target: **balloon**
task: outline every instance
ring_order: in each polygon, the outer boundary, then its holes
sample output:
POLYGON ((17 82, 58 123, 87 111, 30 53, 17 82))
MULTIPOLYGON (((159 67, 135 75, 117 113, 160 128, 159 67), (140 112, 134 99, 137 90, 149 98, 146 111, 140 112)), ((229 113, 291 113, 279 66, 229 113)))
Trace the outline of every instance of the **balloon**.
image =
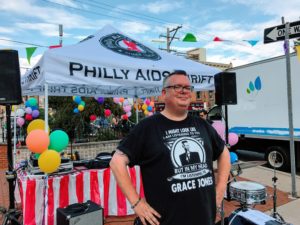
POLYGON ((90 115, 89 119, 90 117, 90 121, 94 121, 98 118, 97 117, 96 115, 90 115))
POLYGON ((16 115, 19 117, 23 117, 25 113, 26 112, 22 109, 17 109, 16 111, 16 115))
POLYGON ((44 172, 45 173, 51 173, 56 171, 59 167, 61 163, 61 158, 58 152, 57 152, 53 150, 48 150, 44 152, 39 156, 38 163, 40 170, 44 172))
POLYGON ((80 112, 84 110, 84 106, 82 105, 78 105, 78 109, 80 112))
POLYGON ((99 104, 103 104, 104 101, 104 97, 99 97, 96 99, 99 104))
POLYGON ((127 117, 130 117, 132 115, 131 111, 127 112, 126 113, 127 117))
POLYGON ((36 106, 31 106, 32 111, 37 110, 39 108, 36 106))
POLYGON ((25 107, 30 107, 30 104, 28 100, 25 102, 25 107))
POLYGON ((105 117, 109 117, 111 114, 111 110, 109 109, 105 109, 104 112, 105 117))
POLYGON ((123 103, 123 106, 126 106, 130 104, 128 100, 129 99, 125 99, 123 103))
POLYGON ((26 114, 32 114, 32 108, 31 107, 27 107, 25 110, 26 114))
POLYGON ((153 110, 153 108, 149 105, 147 108, 147 109, 149 112, 153 110))
POLYGON ((231 164, 232 164, 238 161, 238 157, 236 153, 234 152, 230 152, 230 160, 231 164))
POLYGON ((86 103, 83 101, 82 101, 78 104, 84 106, 85 108, 86 103))
POLYGON ((79 111, 78 108, 76 108, 72 111, 76 114, 80 112, 79 111))
POLYGON ((214 121, 212 125, 215 129, 221 138, 224 140, 225 134, 225 125, 220 121, 214 121))
POLYGON ((33 119, 31 114, 26 114, 25 116, 25 120, 30 121, 33 119))
POLYGON ((22 127, 23 126, 25 122, 24 118, 18 117, 20 118, 17 118, 16 122, 19 127, 22 127))
POLYGON ((34 130, 29 133, 26 138, 26 142, 27 148, 31 151, 35 153, 41 153, 48 149, 48 146, 50 142, 48 134, 43 130, 37 129, 38 130, 34 130))
POLYGON ((40 130, 45 130, 45 124, 44 120, 40 119, 35 119, 37 120, 32 120, 34 121, 30 122, 27 128, 27 133, 29 134, 31 131, 39 129, 40 130))
POLYGON ((69 142, 69 138, 67 133, 61 130, 54 130, 50 135, 50 142, 49 149, 52 149, 58 152, 60 152, 67 147, 67 146, 69 142))
POLYGON ((152 116, 153 114, 153 112, 149 112, 148 115, 148 116, 152 116))
POLYGON ((155 104, 152 100, 150 103, 150 106, 154 107, 155 105, 155 104))
POLYGON ((37 160, 39 158, 41 154, 35 153, 34 155, 37 160))
POLYGON ((37 104, 37 99, 33 98, 29 98, 28 100, 29 104, 29 106, 36 106, 37 104))
POLYGON ((142 107, 143 110, 147 110, 147 105, 145 104, 143 104, 142 107))
POLYGON ((148 106, 149 106, 151 101, 148 99, 147 99, 143 102, 148 106))
POLYGON ((39 115, 39 111, 37 110, 33 110, 32 112, 32 116, 33 118, 37 118, 39 115))
POLYGON ((73 99, 74 102, 78 104, 80 104, 81 100, 82 101, 80 96, 74 96, 73 99))
POLYGON ((123 107, 123 109, 126 113, 127 112, 131 111, 131 106, 129 105, 127 105, 123 107))
POLYGON ((114 103, 118 104, 120 101, 120 99, 116 97, 113 98, 114 103))
POLYGON ((149 111, 148 110, 144 110, 144 115, 146 115, 146 117, 149 113, 149 111))
POLYGON ((125 114, 123 115, 122 116, 123 121, 124 120, 128 120, 128 116, 125 114))
POLYGON ((239 139, 238 135, 235 133, 229 133, 228 136, 228 144, 229 142, 230 146, 233 146, 237 144, 239 139))
POLYGON ((123 103, 125 99, 122 97, 120 97, 119 100, 119 102, 123 103))

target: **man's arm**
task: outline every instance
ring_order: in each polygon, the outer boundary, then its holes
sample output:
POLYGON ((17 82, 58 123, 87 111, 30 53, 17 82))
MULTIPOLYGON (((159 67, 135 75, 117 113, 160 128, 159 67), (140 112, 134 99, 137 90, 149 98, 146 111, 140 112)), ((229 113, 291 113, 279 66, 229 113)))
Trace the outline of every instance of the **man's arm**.
POLYGON ((160 218, 160 214, 157 212, 143 199, 140 200, 140 197, 136 191, 133 185, 127 170, 127 165, 129 164, 129 160, 126 154, 118 150, 117 150, 113 156, 110 163, 110 167, 119 186, 126 197, 132 206, 135 212, 140 218, 143 224, 146 225, 146 220, 153 225, 158 225, 159 223, 156 217, 160 218))
POLYGON ((216 199, 217 207, 220 207, 227 187, 227 184, 230 172, 231 165, 230 162, 230 155, 228 150, 225 146, 223 151, 217 160, 217 164, 218 170, 217 176, 216 195, 216 199))

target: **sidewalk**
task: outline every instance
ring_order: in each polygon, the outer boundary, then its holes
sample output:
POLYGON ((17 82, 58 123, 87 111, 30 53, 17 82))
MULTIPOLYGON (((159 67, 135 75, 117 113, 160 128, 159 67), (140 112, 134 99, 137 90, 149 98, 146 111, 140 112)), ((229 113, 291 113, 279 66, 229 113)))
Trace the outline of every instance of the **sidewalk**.
MULTIPOLYGON (((278 178, 277 183, 277 190, 289 193, 289 199, 293 200, 281 206, 277 207, 277 211, 283 218, 286 222, 295 225, 300 225, 300 198, 295 199, 291 197, 292 187, 292 181, 291 174, 279 171, 276 171, 276 177, 278 178)), ((244 169, 240 177, 262 184, 266 186, 272 187, 272 178, 274 175, 273 169, 267 168, 260 166, 249 168, 250 169, 244 169)), ((300 196, 300 177, 296 175, 296 191, 298 196, 300 196)), ((273 212, 271 210, 264 212, 269 215, 273 212)))

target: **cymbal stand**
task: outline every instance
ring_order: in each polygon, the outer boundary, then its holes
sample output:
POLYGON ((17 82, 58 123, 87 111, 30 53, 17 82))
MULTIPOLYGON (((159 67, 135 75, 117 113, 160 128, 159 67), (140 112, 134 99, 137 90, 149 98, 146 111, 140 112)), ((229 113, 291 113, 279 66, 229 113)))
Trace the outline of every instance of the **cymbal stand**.
POLYGON ((276 176, 276 171, 275 167, 273 167, 274 175, 272 178, 273 190, 273 211, 271 215, 274 218, 280 222, 284 223, 285 224, 286 224, 283 218, 277 211, 277 182, 278 178, 276 176))

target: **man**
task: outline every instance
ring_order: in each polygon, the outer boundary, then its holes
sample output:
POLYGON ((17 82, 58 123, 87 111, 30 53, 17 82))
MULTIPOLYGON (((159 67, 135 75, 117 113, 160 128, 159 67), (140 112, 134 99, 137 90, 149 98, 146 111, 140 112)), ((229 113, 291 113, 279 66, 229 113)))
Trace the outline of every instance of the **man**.
POLYGON ((192 87, 185 71, 176 71, 164 78, 162 94, 165 104, 165 109, 161 112, 143 120, 132 130, 128 136, 121 141, 110 163, 111 168, 120 187, 143 224, 162 225, 214 225, 216 212, 216 206, 220 206, 223 198, 230 169, 230 158, 229 153, 222 140, 213 128, 206 122, 195 117, 189 116, 187 110, 191 100, 192 87), (144 187, 145 199, 141 199, 137 193, 132 183, 127 170, 127 166, 140 165, 144 187), (200 163, 182 165, 180 161, 180 155, 183 151, 182 142, 186 140, 199 153, 200 163), (218 160, 218 173, 216 186, 213 171, 213 160, 218 160))
POLYGON ((207 119, 207 114, 208 114, 206 110, 204 109, 202 109, 199 114, 199 116, 205 120, 207 119))

